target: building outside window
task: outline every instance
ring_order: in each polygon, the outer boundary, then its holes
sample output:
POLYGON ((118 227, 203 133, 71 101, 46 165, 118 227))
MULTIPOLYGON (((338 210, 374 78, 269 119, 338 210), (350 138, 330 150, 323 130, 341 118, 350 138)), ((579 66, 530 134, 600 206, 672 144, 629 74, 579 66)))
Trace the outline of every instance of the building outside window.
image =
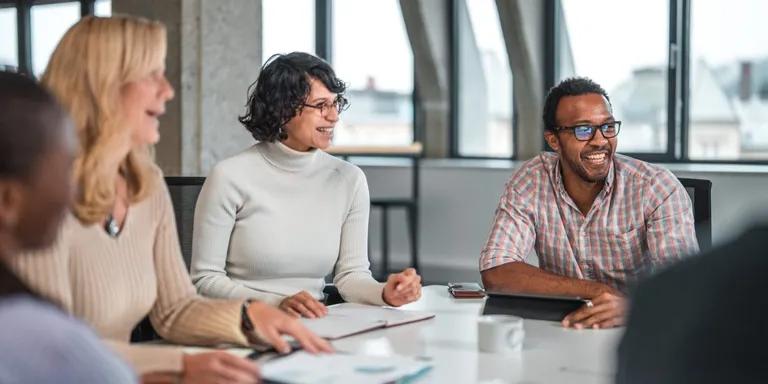
POLYGON ((490 157, 511 158, 513 154, 513 110, 513 79, 495 0, 463 0, 456 2, 454 12, 456 33, 454 46, 457 56, 454 62, 457 67, 456 74, 455 100, 457 132, 457 155, 467 157, 490 157))
POLYGON ((617 148, 620 152, 643 153, 658 153, 667 151, 667 82, 668 44, 669 0, 561 0, 561 13, 556 15, 558 52, 557 81, 573 76, 587 76, 602 85, 610 97, 616 118, 623 122, 617 148))
POLYGON ((689 113, 690 128, 688 139, 689 155, 692 160, 768 160, 768 47, 763 41, 768 32, 765 16, 768 12, 768 3, 760 0, 734 0, 726 2, 693 0, 691 6, 690 108, 689 113))
POLYGON ((413 107, 414 71, 413 56, 398 0, 361 1, 357 0, 335 0, 333 4, 332 63, 338 76, 347 83, 350 108, 342 114, 334 135, 334 143, 338 145, 410 145, 413 141, 413 107))

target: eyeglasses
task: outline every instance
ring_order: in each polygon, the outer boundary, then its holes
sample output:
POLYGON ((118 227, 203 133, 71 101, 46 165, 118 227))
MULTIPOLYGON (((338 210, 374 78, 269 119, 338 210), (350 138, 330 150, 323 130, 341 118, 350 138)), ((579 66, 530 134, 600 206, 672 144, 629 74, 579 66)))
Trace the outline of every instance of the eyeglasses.
POLYGON ((348 108, 349 104, 348 100, 340 95, 335 98, 333 102, 329 103, 329 102, 320 103, 313 105, 304 103, 303 106, 312 108, 320 110, 322 116, 325 117, 330 113, 331 108, 334 108, 339 115, 348 108))
POLYGON ((605 138, 612 138, 617 136, 620 130, 622 121, 614 121, 612 122, 608 122, 597 126, 593 125, 585 124, 567 127, 555 127, 554 130, 556 131, 572 130, 577 140, 582 141, 590 141, 594 136, 598 128, 605 138))

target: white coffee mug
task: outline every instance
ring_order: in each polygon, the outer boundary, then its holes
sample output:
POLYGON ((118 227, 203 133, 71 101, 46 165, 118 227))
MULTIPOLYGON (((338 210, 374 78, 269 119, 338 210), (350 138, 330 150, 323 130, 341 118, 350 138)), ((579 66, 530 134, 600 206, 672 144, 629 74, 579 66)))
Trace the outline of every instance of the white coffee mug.
POLYGON ((502 354, 510 354, 518 352, 522 349, 524 338, 523 319, 519 317, 511 315, 487 315, 479 317, 478 322, 478 346, 480 351, 484 352, 502 354))

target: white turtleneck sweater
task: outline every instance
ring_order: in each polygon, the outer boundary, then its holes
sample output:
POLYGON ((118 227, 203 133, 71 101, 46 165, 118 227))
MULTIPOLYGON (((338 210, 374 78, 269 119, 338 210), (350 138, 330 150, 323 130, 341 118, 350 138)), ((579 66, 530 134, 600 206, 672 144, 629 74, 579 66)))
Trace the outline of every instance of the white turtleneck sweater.
POLYGON ((384 305, 382 295, 383 285, 372 278, 367 255, 367 236, 370 206, 368 186, 363 172, 357 167, 321 151, 297 152, 280 143, 266 143, 262 142, 216 165, 206 180, 196 204, 191 271, 193 281, 201 294, 219 298, 254 298, 276 305, 286 297, 305 290, 321 300, 325 276, 333 271, 335 284, 345 301, 384 305))

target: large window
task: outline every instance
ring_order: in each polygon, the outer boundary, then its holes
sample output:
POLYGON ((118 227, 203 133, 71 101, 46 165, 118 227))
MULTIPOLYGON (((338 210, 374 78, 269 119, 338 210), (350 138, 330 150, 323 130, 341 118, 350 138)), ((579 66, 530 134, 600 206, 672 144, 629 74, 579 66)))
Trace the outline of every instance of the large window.
POLYGON ((262 0, 262 62, 266 62, 272 55, 279 53, 283 54, 298 51, 310 53, 315 53, 315 0, 262 0))
POLYGON ((768 159, 768 47, 765 43, 768 29, 765 18, 768 13, 768 2, 760 0, 701 1, 693 0, 691 7, 691 21, 690 94, 688 146, 690 159, 719 160, 763 160, 768 159))
POLYGON ((647 160, 719 162, 765 162, 768 158, 768 47, 761 38, 768 33, 765 17, 768 12, 768 3, 761 0, 708 1, 704 0, 558 0, 555 7, 552 27, 555 40, 553 47, 555 81, 574 74, 592 77, 606 88, 612 100, 617 118, 624 121, 619 139, 619 150, 647 160))
POLYGON ((37 76, 41 76, 47 65, 49 59, 60 39, 69 28, 80 19, 81 11, 80 2, 66 2, 64 3, 58 3, 32 6, 31 11, 32 57, 33 73, 37 76))
POLYGON ((3 8, 0 4, 0 43, 0 70, 9 69, 14 69, 18 67, 18 63, 17 28, 16 23, 17 17, 16 8, 12 7, 3 8))
POLYGON ((498 157, 511 158, 513 153, 513 88, 511 71, 495 0, 462 0, 454 2, 454 19, 455 84, 454 91, 455 124, 454 137, 456 154, 460 156, 473 157, 498 157))
POLYGON ((341 115, 341 120, 336 129, 334 143, 342 145, 409 145, 413 140, 413 75, 414 71, 412 50, 407 36, 400 6, 397 0, 362 1, 358 0, 334 0, 333 5, 333 19, 332 62, 338 76, 348 84, 348 98, 351 103, 349 109, 341 115))
POLYGON ((669 19, 669 0, 561 0, 561 12, 557 18, 558 81, 574 75, 588 77, 599 83, 607 92, 612 102, 616 118, 623 121, 622 129, 618 140, 618 150, 627 153, 667 153, 667 118, 668 114, 667 97, 667 72, 669 36, 667 27, 669 19))
POLYGON ((85 14, 94 14, 98 16, 111 16, 111 0, 80 0, 76 1, 52 0, 29 0, 20 2, 9 0, 0 0, 0 70, 8 69, 33 75, 39 77, 44 72, 53 51, 66 31, 85 14))

